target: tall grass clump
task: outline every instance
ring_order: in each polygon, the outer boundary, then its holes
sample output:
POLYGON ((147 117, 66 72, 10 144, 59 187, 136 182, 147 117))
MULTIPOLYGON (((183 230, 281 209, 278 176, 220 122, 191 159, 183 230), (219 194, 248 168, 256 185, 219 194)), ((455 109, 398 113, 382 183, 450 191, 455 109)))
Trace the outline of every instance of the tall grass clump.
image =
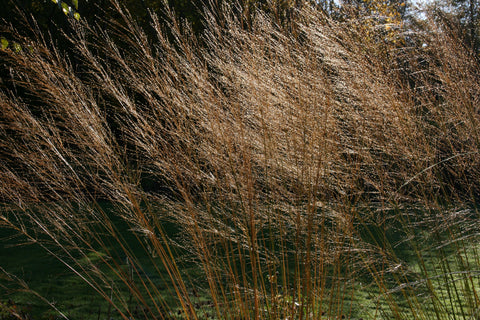
MULTIPOLYGON (((389 31, 380 24, 371 27, 352 19, 333 20, 307 4, 289 14, 282 24, 273 14, 258 10, 245 17, 235 5, 204 12, 205 30, 197 36, 169 10, 162 19, 152 15, 152 33, 146 34, 123 8, 115 2, 117 20, 102 28, 74 21, 76 31, 67 35, 76 57, 70 58, 34 29, 29 39, 11 29, 11 34, 26 50, 0 52, 9 77, 0 95, 1 115, 1 225, 26 241, 39 245, 89 286, 110 306, 91 318, 138 319, 332 319, 475 319, 479 318, 478 277, 479 270, 477 198, 479 194, 479 102, 478 61, 446 27, 433 23, 415 32, 389 31)), ((17 277, 4 270, 4 277, 14 281, 17 277)), ((65 318, 76 318, 66 310, 60 310, 65 318)))

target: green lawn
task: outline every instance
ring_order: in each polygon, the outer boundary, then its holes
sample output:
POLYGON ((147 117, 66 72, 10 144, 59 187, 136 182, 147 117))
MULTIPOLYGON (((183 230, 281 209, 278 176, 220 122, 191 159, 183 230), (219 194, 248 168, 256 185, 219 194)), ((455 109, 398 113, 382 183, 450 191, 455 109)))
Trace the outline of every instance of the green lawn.
MULTIPOLYGON (((403 233, 398 229, 387 233, 389 239, 383 239, 385 248, 395 255, 397 260, 391 271, 375 278, 367 273, 354 279, 344 278, 333 270, 327 272, 332 278, 326 277, 328 294, 318 301, 327 313, 344 314, 346 318, 359 319, 463 319, 474 313, 478 302, 475 291, 479 286, 480 267, 473 229, 466 231, 466 226, 474 220, 465 220, 454 229, 465 234, 463 238, 450 242, 448 232, 438 233, 423 226, 403 233), (402 237, 408 237, 408 232, 416 233, 413 240, 401 242, 402 237)), ((119 313, 107 303, 106 299, 58 259, 58 256, 71 264, 71 259, 61 252, 54 257, 37 244, 16 245, 23 240, 12 236, 12 232, 6 229, 0 229, 0 260, 5 272, 0 274, 0 319, 10 319, 8 315, 14 309, 34 319, 59 319, 62 313, 70 319, 121 319, 119 313)), ((90 272, 94 265, 108 279, 112 279, 111 285, 103 284, 104 291, 121 310, 127 308, 141 319, 146 305, 128 291, 127 286, 115 272, 121 270, 132 283, 136 283, 140 296, 147 297, 149 292, 155 292, 154 296, 147 298, 147 306, 164 301, 169 307, 165 314, 181 318, 175 293, 159 258, 151 258, 125 225, 119 224, 119 230, 125 235, 125 241, 137 258, 142 270, 135 273, 113 240, 110 246, 90 253, 83 257, 75 257, 77 271, 83 266, 88 270, 83 273, 93 276, 89 281, 97 281, 96 287, 102 287, 100 277, 95 278, 95 272, 90 272), (117 270, 112 270, 109 256, 118 261, 117 270)), ((178 253, 179 261, 185 261, 179 265, 186 283, 190 284, 188 291, 199 317, 211 318, 214 313, 205 278, 199 268, 187 259, 186 252, 178 253)), ((365 229, 364 236, 367 241, 381 243, 380 239, 374 239, 379 231, 365 229)), ((284 289, 285 294, 276 298, 278 302, 294 299, 284 289)), ((378 274, 392 267, 378 266, 378 274)), ((107 236, 104 243, 110 243, 107 236)))

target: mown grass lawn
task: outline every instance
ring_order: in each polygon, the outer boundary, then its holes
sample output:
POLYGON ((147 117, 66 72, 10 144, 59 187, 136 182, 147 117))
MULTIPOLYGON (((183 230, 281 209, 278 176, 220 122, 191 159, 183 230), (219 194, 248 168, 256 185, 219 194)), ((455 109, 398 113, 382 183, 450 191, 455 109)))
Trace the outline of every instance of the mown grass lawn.
MULTIPOLYGON (((394 271, 376 278, 366 274, 353 280, 331 271, 332 278, 325 278, 330 283, 325 287, 332 292, 318 301, 322 308, 325 320, 329 313, 341 314, 348 319, 413 319, 417 317, 448 319, 471 313, 471 306, 478 303, 472 294, 480 284, 478 278, 480 274, 477 247, 472 240, 476 235, 470 234, 457 241, 449 241, 448 236, 436 234, 434 230, 423 227, 409 231, 417 234, 415 239, 403 239, 400 230, 389 234, 390 239, 383 239, 385 246, 391 246, 398 262, 394 271)), ((13 231, 0 228, 2 239, 0 249, 0 255, 5 273, 0 277, 2 310, 1 319, 10 319, 8 313, 14 311, 28 319, 58 319, 64 316, 70 319, 122 319, 115 309, 81 277, 59 260, 64 255, 57 251, 57 258, 47 253, 44 247, 34 243, 20 245, 21 237, 13 237, 13 231)), ((125 224, 119 223, 120 229, 143 267, 141 273, 134 273, 118 245, 111 241, 112 246, 93 252, 86 257, 77 259, 78 264, 89 268, 96 267, 111 278, 111 298, 114 303, 122 300, 128 303, 122 306, 141 319, 144 306, 130 293, 124 280, 104 262, 109 259, 119 260, 118 269, 129 275, 128 280, 136 283, 147 282, 156 287, 158 296, 151 301, 166 301, 170 308, 163 316, 182 319, 183 315, 174 291, 162 271, 161 261, 157 258, 151 259, 125 224)), ((214 309, 211 297, 207 289, 208 285, 200 267, 188 261, 186 252, 178 252, 178 260, 183 276, 190 285, 188 289, 199 317, 214 318, 214 309)), ((286 295, 279 295, 273 300, 283 304, 288 299, 294 306, 293 297, 286 295)), ((372 236, 379 233, 369 229, 368 234, 372 236)), ((465 226, 459 225, 458 229, 464 228, 470 221, 464 220, 465 226)), ((147 295, 152 290, 144 290, 140 295, 147 295)))

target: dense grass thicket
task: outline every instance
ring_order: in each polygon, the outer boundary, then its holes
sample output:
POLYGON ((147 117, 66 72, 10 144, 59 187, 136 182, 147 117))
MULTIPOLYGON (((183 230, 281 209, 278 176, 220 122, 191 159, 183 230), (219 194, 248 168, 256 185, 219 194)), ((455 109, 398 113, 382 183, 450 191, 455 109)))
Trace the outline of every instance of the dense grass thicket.
MULTIPOLYGON (((0 225, 6 235, 21 234, 2 241, 33 243, 58 260, 109 306, 107 315, 117 319, 476 319, 480 318, 478 238, 480 227, 476 202, 480 193, 480 90, 478 58, 466 48, 452 30, 434 21, 406 28, 344 18, 333 20, 307 4, 289 13, 288 21, 278 22, 274 13, 259 11, 244 19, 235 6, 205 13, 206 29, 200 36, 193 35, 188 26, 173 18, 164 22, 152 17, 155 38, 146 35, 128 14, 118 6, 118 19, 109 30, 73 20, 76 32, 68 35, 76 56, 70 59, 42 34, 27 39, 11 31, 25 50, 3 50, 0 57, 10 74, 0 94, 0 225)), ((26 317, 6 302, 1 302, 0 317, 26 317)), ((3 267, 3 289, 12 288, 10 281, 29 286, 3 267)), ((53 305, 60 316, 78 320, 89 316, 69 314, 68 307, 53 305)), ((91 319, 104 319, 100 312, 91 319)))

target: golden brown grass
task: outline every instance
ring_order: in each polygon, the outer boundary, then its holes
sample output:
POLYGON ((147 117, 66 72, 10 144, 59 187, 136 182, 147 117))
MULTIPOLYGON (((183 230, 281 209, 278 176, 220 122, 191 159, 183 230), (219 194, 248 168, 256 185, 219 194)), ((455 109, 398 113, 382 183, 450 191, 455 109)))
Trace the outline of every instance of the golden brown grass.
POLYGON ((195 282, 184 273, 185 260, 198 265, 205 280, 200 285, 211 300, 210 316, 220 319, 312 319, 346 317, 413 319, 476 318, 478 301, 472 273, 475 268, 466 252, 479 226, 462 208, 474 204, 479 192, 479 101, 478 63, 458 41, 438 27, 413 34, 394 32, 384 42, 385 30, 373 37, 354 21, 334 21, 306 5, 294 15, 288 28, 277 25, 267 13, 256 12, 249 27, 226 6, 221 17, 206 12, 207 29, 200 39, 172 17, 166 24, 153 17, 155 39, 149 38, 124 11, 119 11, 120 22, 107 31, 76 22, 78 32, 70 36, 77 56, 73 62, 40 37, 32 42, 33 51, 3 52, 1 57, 11 69, 13 87, 1 91, 1 171, 2 224, 21 233, 51 251, 52 245, 62 251, 52 252, 110 303, 122 318, 168 319, 180 307, 184 319, 201 319, 207 316, 195 307, 195 282), (119 217, 127 223, 136 240, 150 254, 157 273, 165 278, 176 305, 164 301, 156 283, 143 276, 143 267, 125 234, 112 222, 119 217), (437 255, 443 270, 431 270, 427 266, 419 232, 426 223, 446 246, 456 245, 454 262, 448 252, 437 255), (396 254, 397 242, 407 242, 421 270, 410 270, 396 254), (352 304, 366 289, 370 290, 378 310, 352 304), (445 306, 432 278, 444 277, 451 305, 445 306), (459 287, 465 295, 462 312, 455 314, 459 287), (121 279, 130 292, 126 297, 111 281, 121 279), (107 199, 115 208, 111 214, 96 203, 107 199), (121 248, 122 257, 109 250, 108 238, 121 248), (143 308, 142 314, 132 312, 132 299, 143 308), (164 225, 172 222, 179 231, 173 235, 164 225), (91 262, 92 254, 101 251, 100 261, 91 262), (454 279, 461 264, 461 285, 454 279), (393 230, 405 238, 390 240, 393 230))

